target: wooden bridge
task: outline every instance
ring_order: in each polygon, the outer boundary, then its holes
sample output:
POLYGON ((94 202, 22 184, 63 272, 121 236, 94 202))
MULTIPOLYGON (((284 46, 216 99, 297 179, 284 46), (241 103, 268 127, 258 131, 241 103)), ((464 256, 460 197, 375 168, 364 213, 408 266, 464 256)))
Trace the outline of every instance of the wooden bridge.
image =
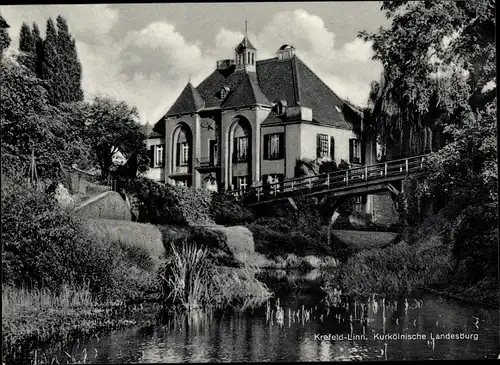
POLYGON ((318 175, 289 179, 279 182, 249 188, 245 190, 237 190, 230 192, 245 204, 250 206, 288 199, 292 202, 292 197, 303 196, 315 196, 322 197, 324 203, 327 198, 338 198, 347 196, 368 194, 388 191, 398 196, 400 189, 396 188, 408 175, 417 177, 426 174, 425 163, 427 155, 420 155, 386 162, 368 166, 357 167, 318 175))

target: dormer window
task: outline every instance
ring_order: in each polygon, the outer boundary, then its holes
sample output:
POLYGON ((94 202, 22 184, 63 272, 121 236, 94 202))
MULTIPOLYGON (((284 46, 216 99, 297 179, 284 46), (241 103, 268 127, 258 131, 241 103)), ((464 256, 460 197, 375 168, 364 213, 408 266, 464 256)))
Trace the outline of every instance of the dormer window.
POLYGON ((279 100, 275 105, 276 114, 278 115, 282 115, 285 114, 287 105, 287 101, 285 100, 279 100))
POLYGON ((228 86, 224 86, 220 91, 220 99, 223 100, 226 98, 228 93, 229 93, 230 89, 228 86))

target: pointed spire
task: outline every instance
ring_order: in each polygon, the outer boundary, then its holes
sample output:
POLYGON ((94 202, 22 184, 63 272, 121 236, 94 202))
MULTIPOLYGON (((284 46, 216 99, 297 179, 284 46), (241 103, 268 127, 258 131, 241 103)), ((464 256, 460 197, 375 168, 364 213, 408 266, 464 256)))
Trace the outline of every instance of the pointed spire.
POLYGON ((245 19, 245 36, 246 38, 248 33, 247 30, 247 22, 245 19))

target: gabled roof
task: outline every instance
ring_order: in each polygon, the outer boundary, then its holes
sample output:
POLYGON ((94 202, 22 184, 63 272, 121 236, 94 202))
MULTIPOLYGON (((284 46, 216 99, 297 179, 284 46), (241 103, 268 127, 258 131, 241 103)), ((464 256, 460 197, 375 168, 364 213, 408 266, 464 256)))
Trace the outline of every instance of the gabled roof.
POLYGON ((182 114, 195 112, 201 109, 205 106, 205 102, 202 97, 199 93, 193 86, 190 82, 189 82, 179 96, 172 106, 166 114, 166 116, 170 116, 182 114))
MULTIPOLYGON (((215 70, 195 89, 189 83, 166 115, 167 116, 197 111, 203 108, 209 109, 241 107, 260 103, 268 105, 281 100, 286 100, 288 107, 302 106, 312 109, 314 123, 352 130, 358 127, 361 123, 361 116, 356 111, 352 104, 342 99, 323 82, 301 59, 295 56, 283 59, 273 58, 256 62, 256 72, 248 72, 244 69, 236 71, 234 65, 222 70, 215 70), (224 101, 220 99, 220 90, 226 86, 230 88, 230 92, 224 101)), ((279 118, 272 113, 268 116, 276 123, 279 118)), ((158 128, 158 123, 154 129, 161 133, 163 128, 158 128)))
POLYGON ((254 72, 249 73, 245 72, 240 72, 242 76, 239 83, 234 90, 230 91, 228 95, 221 105, 222 109, 227 109, 242 106, 247 106, 259 104, 267 105, 271 106, 271 104, 267 98, 259 88, 256 75, 254 72))

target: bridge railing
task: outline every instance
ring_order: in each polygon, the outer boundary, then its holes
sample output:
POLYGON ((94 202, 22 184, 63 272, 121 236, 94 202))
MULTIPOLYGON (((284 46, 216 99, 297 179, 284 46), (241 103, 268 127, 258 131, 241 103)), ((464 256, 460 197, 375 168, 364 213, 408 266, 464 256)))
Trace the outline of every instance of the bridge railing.
POLYGON ((425 166, 425 159, 427 155, 421 155, 412 157, 389 161, 373 165, 359 167, 336 171, 328 173, 285 180, 280 182, 251 187, 244 190, 237 190, 230 192, 237 198, 242 199, 253 198, 250 200, 259 202, 262 201, 272 200, 284 194, 293 196, 295 192, 302 192, 309 189, 310 192, 335 189, 361 184, 371 181, 397 176, 405 175, 416 172, 423 171, 425 166))

